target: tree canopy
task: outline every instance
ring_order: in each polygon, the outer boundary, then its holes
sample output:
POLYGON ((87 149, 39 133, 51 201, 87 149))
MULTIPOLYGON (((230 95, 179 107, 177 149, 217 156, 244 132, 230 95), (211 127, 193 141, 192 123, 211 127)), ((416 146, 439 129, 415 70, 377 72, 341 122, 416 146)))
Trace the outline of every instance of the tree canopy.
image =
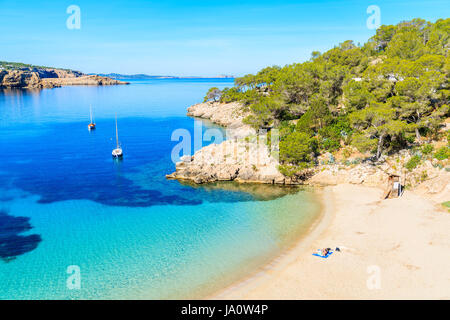
POLYGON ((382 25, 364 45, 356 45, 351 41, 346 41, 324 53, 313 52, 309 61, 301 63, 295 63, 282 67, 278 66, 266 67, 254 75, 250 74, 235 80, 235 87, 224 89, 220 97, 221 102, 241 101, 251 112, 245 122, 256 128, 269 126, 279 128, 281 133, 280 161, 285 165, 300 167, 314 160, 309 155, 319 152, 335 150, 346 144, 350 144, 365 152, 372 152, 378 158, 384 153, 405 147, 410 143, 419 143, 425 138, 430 139, 436 136, 444 119, 449 116, 450 94, 450 58, 448 54, 450 46, 450 19, 440 19, 433 23, 418 18, 395 25, 382 25), (296 125, 291 125, 290 120, 298 120, 296 125))

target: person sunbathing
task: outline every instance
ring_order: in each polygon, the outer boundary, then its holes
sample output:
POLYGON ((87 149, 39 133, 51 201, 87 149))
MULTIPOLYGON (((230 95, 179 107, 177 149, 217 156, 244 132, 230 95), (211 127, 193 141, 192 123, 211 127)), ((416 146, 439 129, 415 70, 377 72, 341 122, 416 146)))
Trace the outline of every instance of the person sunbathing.
POLYGON ((317 249, 317 253, 313 253, 314 256, 323 257, 321 258, 326 258, 333 253, 333 250, 330 248, 324 248, 322 249, 317 249))

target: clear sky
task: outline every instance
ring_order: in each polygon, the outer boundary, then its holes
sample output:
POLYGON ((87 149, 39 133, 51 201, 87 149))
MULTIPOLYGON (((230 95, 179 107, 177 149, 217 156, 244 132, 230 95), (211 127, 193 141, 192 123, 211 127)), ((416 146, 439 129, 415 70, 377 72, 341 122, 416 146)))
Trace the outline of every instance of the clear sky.
POLYGON ((195 0, 189 1, 142 1, 134 0, 120 1, 66 0, 54 1, 10 1, 0 0, 0 60, 4 60, 75 69, 85 72, 106 73, 113 72, 130 74, 139 73, 170 75, 185 75, 212 76, 222 74, 242 75, 255 72, 268 65, 281 65, 308 60, 312 51, 324 51, 346 40, 364 43, 375 31, 367 28, 366 23, 369 16, 366 11, 369 5, 378 5, 381 13, 381 24, 392 24, 418 17, 433 21, 450 16, 450 0, 348 0, 246 1, 242 0, 212 1, 195 0), (81 29, 67 29, 66 22, 70 15, 66 11, 71 4, 80 7, 81 29))

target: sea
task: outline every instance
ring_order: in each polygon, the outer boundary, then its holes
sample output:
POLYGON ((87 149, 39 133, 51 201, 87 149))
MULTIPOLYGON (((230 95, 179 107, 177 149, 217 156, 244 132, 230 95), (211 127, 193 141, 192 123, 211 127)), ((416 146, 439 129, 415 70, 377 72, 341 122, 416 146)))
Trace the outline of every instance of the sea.
MULTIPOLYGON (((175 171, 175 162, 187 150, 182 150, 173 157, 174 149, 180 142, 174 132, 179 129, 194 135, 194 128, 224 130, 210 122, 185 116, 187 107, 202 101, 209 87, 231 87, 234 79, 152 79, 148 80, 129 80, 129 85, 107 86, 70 86, 43 90, 0 89, 0 299, 174 299, 203 298, 220 291, 254 274, 297 242, 309 229, 319 215, 320 205, 313 190, 302 188, 225 182, 200 185, 166 179, 165 175, 175 171), (123 160, 112 159, 111 152, 116 146, 116 117, 119 142, 124 154, 123 160), (96 130, 88 131, 91 108, 96 126, 96 130)), ((191 154, 201 146, 195 146, 192 139, 191 154)), ((217 143, 213 140, 201 144, 217 143)))

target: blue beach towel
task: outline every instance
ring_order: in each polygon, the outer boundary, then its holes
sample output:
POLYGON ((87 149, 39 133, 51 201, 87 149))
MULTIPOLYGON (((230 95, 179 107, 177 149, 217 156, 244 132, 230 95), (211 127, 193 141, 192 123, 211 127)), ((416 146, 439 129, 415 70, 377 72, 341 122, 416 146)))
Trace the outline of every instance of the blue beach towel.
POLYGON ((330 251, 327 253, 328 254, 324 256, 317 253, 314 253, 311 255, 323 258, 328 258, 333 252, 334 251, 330 251))

